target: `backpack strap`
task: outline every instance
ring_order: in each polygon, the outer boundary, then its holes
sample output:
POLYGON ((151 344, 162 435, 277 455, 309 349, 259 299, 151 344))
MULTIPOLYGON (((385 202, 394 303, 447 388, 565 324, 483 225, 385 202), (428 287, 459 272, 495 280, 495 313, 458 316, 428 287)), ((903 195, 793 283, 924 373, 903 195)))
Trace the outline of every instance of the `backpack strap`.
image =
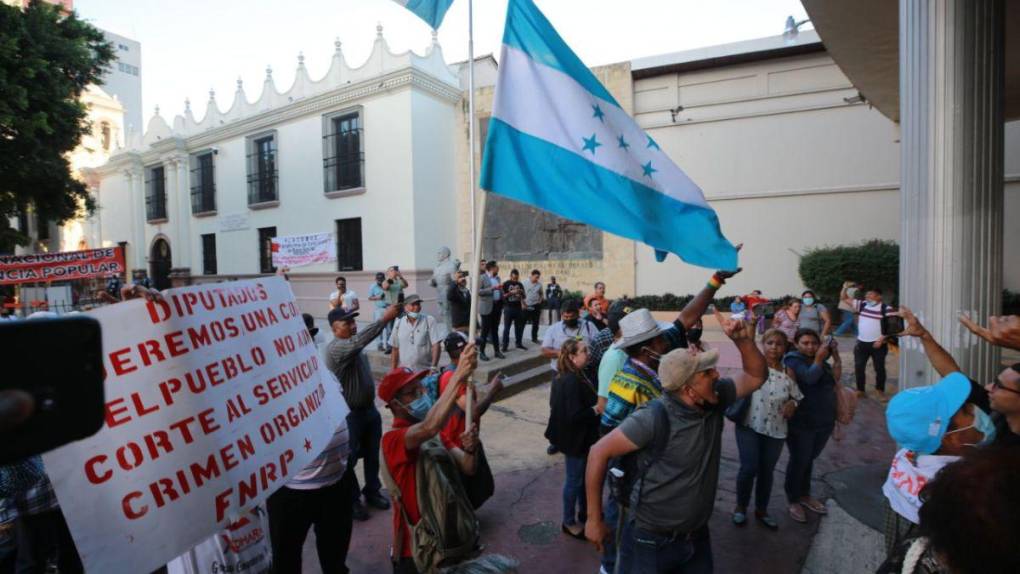
POLYGON ((405 528, 410 532, 414 525, 411 522, 403 504, 401 492, 390 473, 387 462, 383 460, 380 469, 383 481, 403 519, 404 527, 399 528, 396 534, 394 545, 394 562, 398 561, 403 557, 402 554, 404 542, 405 528))
POLYGON ((647 473, 650 469, 663 455, 668 444, 670 432, 670 424, 663 399, 661 397, 648 403, 648 407, 653 413, 653 436, 648 455, 642 461, 639 468, 640 472, 637 502, 634 506, 635 510, 640 503, 643 493, 644 480, 647 473))

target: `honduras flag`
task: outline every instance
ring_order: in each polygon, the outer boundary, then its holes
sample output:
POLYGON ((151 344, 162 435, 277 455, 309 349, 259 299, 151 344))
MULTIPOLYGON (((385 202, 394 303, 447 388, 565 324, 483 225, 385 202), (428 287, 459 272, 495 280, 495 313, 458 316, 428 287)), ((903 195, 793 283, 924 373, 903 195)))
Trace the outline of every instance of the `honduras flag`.
POLYGON ((699 187, 643 131, 565 43, 531 0, 509 0, 496 93, 482 162, 481 188, 646 244, 656 249, 660 260, 670 251, 693 265, 728 270, 737 268, 737 251, 722 234, 715 212, 707 203, 699 187))
POLYGON ((443 19, 453 0, 393 0, 408 9, 427 23, 434 29, 438 29, 443 19))

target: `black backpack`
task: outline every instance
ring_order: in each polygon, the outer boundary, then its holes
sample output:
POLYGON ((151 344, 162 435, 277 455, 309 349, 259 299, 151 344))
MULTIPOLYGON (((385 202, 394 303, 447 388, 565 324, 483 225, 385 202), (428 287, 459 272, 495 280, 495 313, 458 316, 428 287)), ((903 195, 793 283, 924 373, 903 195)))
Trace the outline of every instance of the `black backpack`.
POLYGON ((633 489, 640 482, 639 489, 643 487, 644 477, 653 464, 659 460, 666 449, 670 433, 670 424, 663 399, 662 396, 647 403, 642 408, 650 408, 654 413, 653 439, 647 448, 617 458, 611 468, 622 472, 622 478, 616 479, 613 494, 621 508, 629 508, 633 489))

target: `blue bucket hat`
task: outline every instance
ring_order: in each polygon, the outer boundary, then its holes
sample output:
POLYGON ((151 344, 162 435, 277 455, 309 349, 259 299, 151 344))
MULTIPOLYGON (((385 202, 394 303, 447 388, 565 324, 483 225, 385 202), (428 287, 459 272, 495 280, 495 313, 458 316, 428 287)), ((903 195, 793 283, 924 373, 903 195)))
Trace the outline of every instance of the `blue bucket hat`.
POLYGON ((947 376, 934 385, 900 391, 889 403, 886 412, 887 427, 891 436, 900 447, 922 454, 931 454, 938 449, 952 417, 965 403, 971 391, 970 381, 963 375, 958 372, 947 376))

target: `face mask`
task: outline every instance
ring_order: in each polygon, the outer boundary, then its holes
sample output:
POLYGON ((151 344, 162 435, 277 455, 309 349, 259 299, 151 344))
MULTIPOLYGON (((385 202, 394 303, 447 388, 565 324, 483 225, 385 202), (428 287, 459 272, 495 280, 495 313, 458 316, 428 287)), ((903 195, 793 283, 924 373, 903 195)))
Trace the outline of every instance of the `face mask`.
POLYGON ((802 299, 803 304, 808 306, 813 305, 815 299, 810 297, 806 297, 802 299))
POLYGON ((657 365, 661 360, 662 356, 661 354, 646 346, 641 349, 646 352, 657 365))
POLYGON ((974 428, 983 434, 984 438, 976 445, 980 447, 989 445, 995 440, 996 434, 996 428, 991 418, 986 412, 979 408, 974 408, 974 428))
POLYGON ((419 318, 420 312, 410 311, 406 311, 406 315, 411 319, 417 320, 419 318))
POLYGON ((424 392, 421 396, 408 405, 403 405, 409 412, 409 414, 416 420, 423 421, 434 404, 434 401, 430 395, 424 392))
POLYGON ((700 341, 703 331, 703 329, 692 328, 687 330, 687 338, 689 342, 697 343, 700 341))
POLYGON ((578 319, 574 318, 576 319, 564 320, 564 325, 570 328, 576 328, 578 325, 578 319))

